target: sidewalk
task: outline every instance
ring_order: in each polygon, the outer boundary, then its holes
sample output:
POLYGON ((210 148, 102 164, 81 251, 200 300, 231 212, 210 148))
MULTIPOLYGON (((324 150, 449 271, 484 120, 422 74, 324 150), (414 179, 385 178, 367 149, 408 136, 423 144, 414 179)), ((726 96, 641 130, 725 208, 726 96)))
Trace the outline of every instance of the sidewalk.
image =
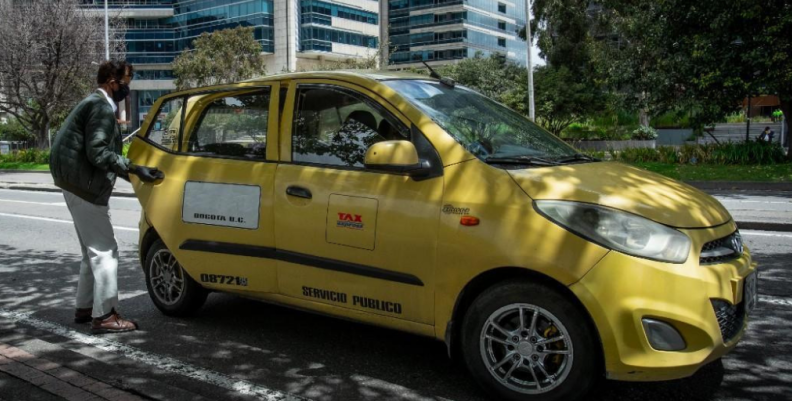
MULTIPOLYGON (((783 231, 792 232, 792 183, 711 182, 688 182, 692 185, 712 195, 722 203, 729 211, 741 229, 750 229, 772 231, 783 231)), ((0 189, 12 189, 55 192, 62 192, 53 183, 49 172, 24 172, 0 170, 0 189)), ((113 196, 122 197, 135 197, 131 184, 119 178, 113 192, 113 196)))
POLYGON ((22 397, 37 394, 37 398, 50 400, 97 401, 101 400, 124 401, 143 401, 149 399, 138 396, 100 381, 94 379, 44 358, 39 358, 27 352, 4 343, 0 343, 0 382, 11 382, 8 386, 14 388, 15 397, 22 397))
MULTIPOLYGON (((52 192, 56 192, 60 193, 61 189, 55 186, 49 171, 24 172, 8 170, 0 170, 0 189, 13 189, 52 192)), ((121 179, 117 179, 115 187, 111 196, 126 197, 135 197, 131 184, 121 179)))

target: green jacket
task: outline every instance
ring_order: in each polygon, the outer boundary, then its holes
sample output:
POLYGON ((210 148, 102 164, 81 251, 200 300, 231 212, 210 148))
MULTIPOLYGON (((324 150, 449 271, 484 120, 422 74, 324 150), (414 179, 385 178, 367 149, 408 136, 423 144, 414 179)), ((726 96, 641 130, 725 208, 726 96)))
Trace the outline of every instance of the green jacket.
POLYGON ((52 145, 50 157, 50 171, 57 186, 89 202, 99 205, 107 205, 118 174, 126 176, 129 166, 129 160, 122 156, 122 141, 113 108, 102 93, 97 90, 79 103, 71 112, 58 132, 52 145))

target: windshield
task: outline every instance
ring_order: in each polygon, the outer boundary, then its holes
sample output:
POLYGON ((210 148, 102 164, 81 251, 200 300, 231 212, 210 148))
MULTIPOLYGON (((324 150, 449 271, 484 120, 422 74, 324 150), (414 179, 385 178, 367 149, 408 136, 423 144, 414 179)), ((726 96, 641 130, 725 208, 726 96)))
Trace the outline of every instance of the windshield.
POLYGON ((427 114, 469 151, 482 160, 533 158, 548 160, 557 160, 575 156, 577 151, 553 135, 517 113, 502 105, 467 88, 460 86, 451 87, 436 81, 422 80, 391 80, 382 82, 403 96, 427 114))

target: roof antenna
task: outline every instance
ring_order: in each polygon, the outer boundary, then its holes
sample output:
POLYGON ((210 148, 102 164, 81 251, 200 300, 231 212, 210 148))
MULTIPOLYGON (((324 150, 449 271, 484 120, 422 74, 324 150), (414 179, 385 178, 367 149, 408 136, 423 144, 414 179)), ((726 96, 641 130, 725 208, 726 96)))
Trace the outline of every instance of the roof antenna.
POLYGON ((422 60, 422 62, 427 68, 430 72, 430 76, 431 78, 440 79, 442 78, 436 71, 432 69, 432 67, 427 64, 426 61, 422 60))
POLYGON ((440 83, 449 87, 454 88, 455 86, 455 82, 452 78, 444 77, 440 76, 434 69, 425 62, 427 61, 422 60, 422 62, 430 72, 430 77, 433 78, 437 79, 441 82, 440 83))

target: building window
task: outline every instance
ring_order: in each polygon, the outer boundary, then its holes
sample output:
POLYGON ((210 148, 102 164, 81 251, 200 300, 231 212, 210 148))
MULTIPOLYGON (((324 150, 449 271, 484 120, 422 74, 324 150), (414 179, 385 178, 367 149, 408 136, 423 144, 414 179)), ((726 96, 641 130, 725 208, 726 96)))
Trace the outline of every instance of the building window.
POLYGON ((506 22, 502 21, 498 21, 498 29, 501 30, 506 30, 506 22))
POLYGON ((502 13, 506 13, 506 4, 502 3, 498 3, 498 12, 502 13))
POLYGON ((506 47, 506 39, 504 38, 498 38, 498 46, 502 47, 506 47))

